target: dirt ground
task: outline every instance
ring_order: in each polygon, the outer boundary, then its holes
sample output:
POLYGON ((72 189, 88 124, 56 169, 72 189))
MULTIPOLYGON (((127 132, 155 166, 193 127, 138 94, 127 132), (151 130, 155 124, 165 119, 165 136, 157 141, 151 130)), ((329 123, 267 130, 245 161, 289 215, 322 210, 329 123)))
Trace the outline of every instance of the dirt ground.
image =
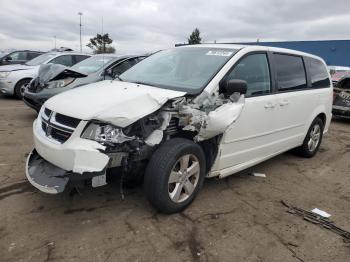
POLYGON ((181 261, 329 261, 338 262, 350 261, 350 244, 345 243, 341 237, 288 212, 280 201, 284 200, 298 207, 310 210, 316 207, 328 212, 338 226, 350 230, 350 121, 333 121, 329 132, 325 137, 319 153, 312 159, 299 158, 291 153, 286 153, 238 174, 222 180, 212 179, 206 181, 204 187, 197 198, 190 207, 181 214, 169 215, 157 214, 144 198, 142 187, 127 189, 125 200, 121 200, 118 181, 101 188, 84 190, 81 194, 49 195, 39 192, 26 181, 24 171, 26 156, 32 148, 32 123, 37 115, 20 101, 0 96, 0 261, 181 261), (267 174, 266 178, 250 176, 248 172, 258 172, 267 174))

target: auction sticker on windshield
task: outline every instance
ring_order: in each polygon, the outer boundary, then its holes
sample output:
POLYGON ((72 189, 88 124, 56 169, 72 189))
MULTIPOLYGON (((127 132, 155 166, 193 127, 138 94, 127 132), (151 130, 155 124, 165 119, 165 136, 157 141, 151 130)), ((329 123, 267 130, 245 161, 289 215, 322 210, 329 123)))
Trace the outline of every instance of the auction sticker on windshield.
POLYGON ((233 52, 227 51, 215 51, 211 50, 207 52, 206 55, 219 56, 226 56, 224 57, 230 56, 234 53, 233 52))

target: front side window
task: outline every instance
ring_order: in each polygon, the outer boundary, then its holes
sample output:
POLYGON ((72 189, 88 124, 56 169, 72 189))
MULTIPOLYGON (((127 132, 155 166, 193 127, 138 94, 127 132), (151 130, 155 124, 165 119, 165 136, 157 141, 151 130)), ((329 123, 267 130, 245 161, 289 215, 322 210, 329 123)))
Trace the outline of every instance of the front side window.
POLYGON ((115 57, 107 56, 100 56, 96 55, 98 56, 93 56, 86 59, 72 66, 72 69, 88 74, 96 72, 101 69, 104 65, 110 62, 115 57))
POLYGON ((307 88, 306 75, 303 61, 302 57, 289 55, 279 54, 274 54, 274 59, 276 67, 277 77, 278 89, 279 91, 298 90, 307 88))
POLYGON ((15 52, 9 55, 9 58, 10 56, 12 61, 17 61, 26 60, 26 53, 24 52, 15 52))
POLYGON ((69 67, 73 65, 72 56, 73 55, 61 55, 63 56, 59 56, 51 60, 49 63, 55 64, 59 64, 64 65, 69 67))
POLYGON ((33 59, 27 62, 26 65, 33 66, 41 65, 42 64, 52 58, 56 56, 55 54, 45 53, 47 54, 44 54, 40 55, 33 59))
POLYGON ((247 82, 248 87, 246 95, 247 97, 251 96, 255 96, 259 95, 268 94, 271 92, 271 88, 270 73, 268 61, 266 54, 253 54, 243 58, 238 64, 237 63, 226 79, 228 80, 235 79, 239 80, 243 80, 247 82))
POLYGON ((237 49, 227 48, 221 48, 215 47, 211 48, 207 47, 179 47, 158 52, 146 58, 128 70, 119 77, 123 80, 129 82, 151 85, 156 87, 181 91, 184 91, 190 94, 198 94, 237 51, 237 49))
POLYGON ((113 71, 113 76, 118 76, 120 75, 136 64, 138 63, 138 58, 133 58, 124 61, 119 64, 117 64, 114 68, 113 66, 112 73, 113 71))
POLYGON ((312 84, 312 88, 319 88, 330 87, 330 82, 328 74, 327 69, 323 63, 319 60, 313 58, 309 58, 309 68, 311 79, 312 84))

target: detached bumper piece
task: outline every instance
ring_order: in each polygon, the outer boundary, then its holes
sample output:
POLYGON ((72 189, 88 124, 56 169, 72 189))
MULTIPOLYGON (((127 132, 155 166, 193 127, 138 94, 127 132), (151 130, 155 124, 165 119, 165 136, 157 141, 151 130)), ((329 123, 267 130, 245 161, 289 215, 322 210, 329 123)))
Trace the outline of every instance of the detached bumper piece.
POLYGON ((63 192, 69 187, 73 187, 83 182, 87 181, 91 182, 92 178, 100 176, 105 176, 105 171, 101 172, 97 172, 78 174, 67 171, 56 166, 52 164, 44 159, 34 150, 29 154, 27 159, 26 170, 26 176, 29 182, 35 187, 41 191, 50 194, 58 194, 63 192))

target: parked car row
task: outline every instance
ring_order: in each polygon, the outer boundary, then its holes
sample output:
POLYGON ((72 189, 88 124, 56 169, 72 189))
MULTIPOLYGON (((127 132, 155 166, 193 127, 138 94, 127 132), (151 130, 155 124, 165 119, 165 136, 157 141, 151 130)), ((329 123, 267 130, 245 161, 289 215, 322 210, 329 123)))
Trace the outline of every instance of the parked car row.
POLYGON ((18 51, 14 51, 4 55, 0 57, 0 65, 17 64, 23 64, 30 60, 31 60, 40 55, 44 53, 45 52, 35 51, 25 50, 22 50, 18 51))
POLYGON ((188 206, 197 195, 206 177, 225 177, 252 166, 290 149, 295 149, 302 157, 313 157, 318 151, 324 133, 328 131, 332 114, 333 88, 325 62, 320 58, 309 54, 291 50, 259 46, 221 45, 204 45, 184 46, 158 52, 147 57, 142 56, 120 57, 99 55, 90 57, 69 68, 57 65, 41 65, 39 76, 32 81, 24 93, 24 101, 39 112, 33 126, 35 148, 27 158, 26 175, 29 182, 44 193, 55 194, 64 192, 75 186, 88 185, 94 187, 102 186, 108 183, 107 176, 123 175, 123 180, 142 178, 147 199, 158 210, 165 213, 179 212, 188 206))

